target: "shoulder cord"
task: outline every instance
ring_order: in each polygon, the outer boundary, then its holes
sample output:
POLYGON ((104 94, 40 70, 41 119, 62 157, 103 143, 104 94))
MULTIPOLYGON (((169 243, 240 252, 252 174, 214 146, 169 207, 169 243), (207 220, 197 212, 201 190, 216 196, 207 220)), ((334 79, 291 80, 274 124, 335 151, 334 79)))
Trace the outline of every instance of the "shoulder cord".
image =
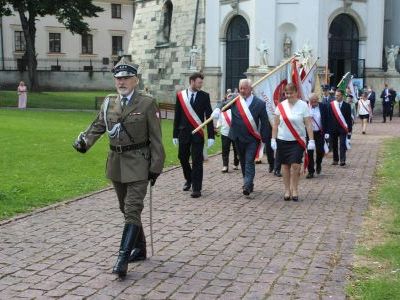
POLYGON ((119 137, 119 136, 121 129, 121 124, 120 122, 116 124, 109 130, 107 118, 107 112, 109 104, 109 98, 107 97, 104 102, 103 109, 104 119, 106 127, 106 130, 110 138, 114 138, 119 137))

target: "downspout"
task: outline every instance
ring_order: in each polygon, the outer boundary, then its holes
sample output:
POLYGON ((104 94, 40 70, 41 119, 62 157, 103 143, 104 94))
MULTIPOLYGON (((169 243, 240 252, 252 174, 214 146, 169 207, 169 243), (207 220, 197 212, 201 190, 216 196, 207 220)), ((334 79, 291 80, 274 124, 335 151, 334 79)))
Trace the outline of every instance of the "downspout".
POLYGON ((193 29, 192 46, 192 48, 195 44, 196 35, 197 23, 198 14, 199 6, 199 1, 201 0, 197 0, 196 7, 195 17, 193 29))
POLYGON ((0 17, 0 21, 1 31, 0 33, 1 37, 1 48, 2 64, 2 68, 0 69, 4 70, 5 69, 5 65, 4 50, 3 32, 3 17, 0 17))

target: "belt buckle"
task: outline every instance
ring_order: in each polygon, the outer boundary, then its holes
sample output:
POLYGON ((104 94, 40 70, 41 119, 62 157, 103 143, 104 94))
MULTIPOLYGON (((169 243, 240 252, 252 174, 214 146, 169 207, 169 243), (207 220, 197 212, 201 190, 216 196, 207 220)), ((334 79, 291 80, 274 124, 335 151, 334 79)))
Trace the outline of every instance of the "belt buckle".
POLYGON ((117 145, 116 148, 116 152, 118 153, 122 153, 123 151, 122 150, 122 146, 121 145, 117 145))

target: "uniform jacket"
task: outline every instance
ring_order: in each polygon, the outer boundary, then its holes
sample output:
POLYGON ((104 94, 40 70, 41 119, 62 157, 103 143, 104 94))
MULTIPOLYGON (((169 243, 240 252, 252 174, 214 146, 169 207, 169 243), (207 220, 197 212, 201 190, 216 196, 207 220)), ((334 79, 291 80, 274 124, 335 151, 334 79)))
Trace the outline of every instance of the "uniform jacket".
MULTIPOLYGON (((329 105, 328 108, 328 124, 329 132, 327 132, 331 134, 334 132, 338 132, 342 134, 346 133, 345 132, 343 128, 341 127, 336 118, 332 109, 331 105, 329 105)), ((349 133, 350 132, 352 132, 352 125, 351 108, 350 104, 347 103, 343 101, 340 109, 345 120, 347 124, 349 133)))
MULTIPOLYGON (((175 115, 173 129, 173 138, 178 138, 180 143, 189 143, 192 141, 198 143, 203 143, 204 139, 201 135, 197 133, 193 135, 192 132, 195 129, 188 120, 182 108, 178 97, 176 97, 175 115)), ((198 91, 196 95, 195 100, 193 105, 193 109, 201 121, 204 122, 205 118, 210 118, 212 111, 209 94, 203 91, 198 91)), ((207 126, 208 139, 214 139, 214 135, 215 137, 213 122, 210 122, 207 126)))
MULTIPOLYGON (((268 116, 266 110, 266 105, 264 101, 254 96, 253 100, 249 108, 260 134, 262 139, 262 143, 267 143, 268 139, 268 127, 267 129, 268 116)), ((247 143, 256 142, 256 140, 249 132, 237 108, 236 104, 231 105, 232 118, 231 129, 229 133, 229 138, 235 141, 237 138, 240 142, 247 143)))
MULTIPOLYGON (((109 138, 110 145, 115 146, 119 145, 123 146, 142 143, 149 142, 149 145, 136 150, 132 150, 120 153, 110 150, 108 156, 106 170, 107 177, 113 181, 121 182, 125 183, 138 181, 147 180, 149 171, 158 174, 162 171, 165 158, 165 154, 162 141, 161 127, 156 104, 153 98, 135 91, 126 107, 122 108, 119 95, 108 95, 109 105, 107 111, 107 122, 109 130, 122 119, 125 128, 129 133, 133 140, 132 142, 124 130, 121 130, 119 137, 113 138, 109 138)), ((106 131, 106 128, 103 108, 105 104, 104 102, 97 117, 85 132, 85 136, 88 150, 106 131)))

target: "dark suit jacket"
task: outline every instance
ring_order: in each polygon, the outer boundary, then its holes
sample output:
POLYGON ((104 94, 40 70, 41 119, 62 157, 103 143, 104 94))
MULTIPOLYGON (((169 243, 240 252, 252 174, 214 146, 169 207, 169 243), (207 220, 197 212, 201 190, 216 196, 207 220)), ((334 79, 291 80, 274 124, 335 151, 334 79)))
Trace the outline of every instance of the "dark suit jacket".
MULTIPOLYGON (((231 106, 232 120, 231 128, 229 134, 229 138, 235 141, 237 138, 240 142, 247 143, 255 142, 257 141, 249 132, 239 112, 235 103, 231 106)), ((254 96, 253 100, 249 108, 260 134, 262 139, 262 143, 267 143, 268 137, 268 131, 267 126, 268 118, 266 110, 266 105, 264 101, 254 96)))
POLYGON ((321 116, 321 124, 322 128, 321 128, 323 133, 328 133, 329 127, 328 121, 329 123, 328 106, 330 104, 325 104, 320 102, 319 104, 319 108, 321 116))
MULTIPOLYGON (((343 134, 345 133, 344 129, 341 127, 336 118, 332 109, 331 105, 329 105, 328 110, 328 125, 329 131, 328 133, 332 134, 333 131, 343 134)), ((345 120, 347 124, 349 133, 350 132, 352 132, 352 125, 351 110, 351 105, 343 101, 340 109, 345 120)))
POLYGON ((371 107, 374 107, 376 99, 376 95, 374 91, 372 91, 368 98, 369 101, 370 99, 371 107))
MULTIPOLYGON (((188 143, 192 141, 198 143, 204 142, 204 138, 202 138, 200 134, 197 133, 193 135, 192 132, 195 128, 191 124, 187 118, 182 108, 179 100, 177 95, 176 100, 175 113, 173 129, 173 138, 178 138, 180 143, 188 143)), ((193 108, 199 118, 202 122, 211 115, 212 111, 209 94, 203 91, 198 91, 194 103, 193 108)), ((214 131, 213 122, 211 122, 207 125, 208 139, 214 139, 214 131)))
MULTIPOLYGON (((387 89, 383 89, 381 93, 380 98, 382 98, 382 101, 385 102, 386 94, 385 90, 387 89)), ((388 88, 388 93, 390 94, 390 90, 388 88)), ((389 101, 390 99, 390 95, 389 96, 389 101)))

